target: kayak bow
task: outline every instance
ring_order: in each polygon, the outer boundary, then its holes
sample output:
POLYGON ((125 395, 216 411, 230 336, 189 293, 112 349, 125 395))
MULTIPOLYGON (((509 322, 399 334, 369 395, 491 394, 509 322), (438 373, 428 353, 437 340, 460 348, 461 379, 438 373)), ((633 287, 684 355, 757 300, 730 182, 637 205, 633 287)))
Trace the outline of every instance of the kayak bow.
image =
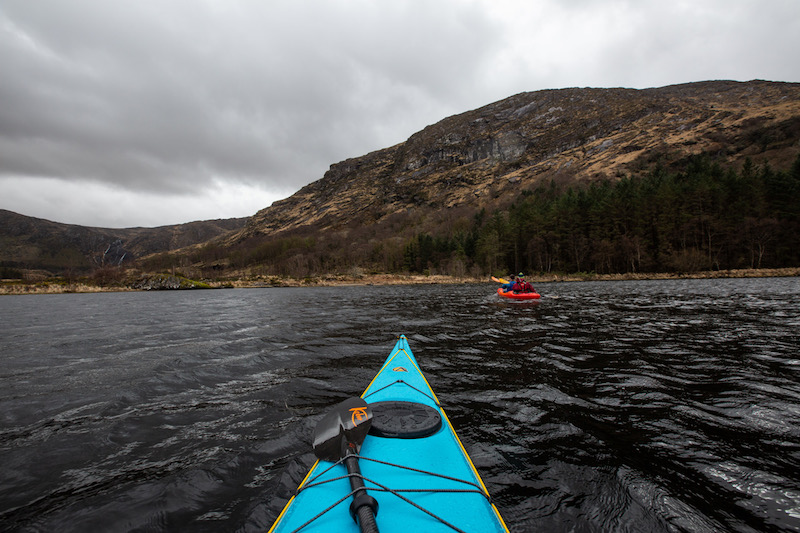
MULTIPOLYGON (((378 373, 361 396, 368 403, 372 416, 371 426, 358 454, 358 460, 366 492, 377 501, 375 520, 380 533, 459 531, 468 532, 509 532, 492 501, 485 486, 434 393, 421 371, 404 335, 399 339, 378 373)), ((352 490, 344 461, 318 460, 300 485, 295 496, 288 502, 269 532, 359 532, 359 527, 348 509, 357 490, 352 490)))

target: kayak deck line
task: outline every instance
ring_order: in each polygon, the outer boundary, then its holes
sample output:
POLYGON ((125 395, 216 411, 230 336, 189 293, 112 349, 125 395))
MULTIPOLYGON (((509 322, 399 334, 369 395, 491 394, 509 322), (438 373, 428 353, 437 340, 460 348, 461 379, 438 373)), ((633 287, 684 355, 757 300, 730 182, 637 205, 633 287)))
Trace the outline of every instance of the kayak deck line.
POLYGON ((355 488, 359 483, 379 500, 374 515, 382 533, 404 533, 410 529, 429 532, 450 531, 468 533, 496 531, 508 533, 508 529, 480 475, 434 391, 419 366, 404 335, 400 335, 389 356, 359 398, 372 407, 372 427, 361 449, 347 455, 362 464, 361 472, 349 473, 345 456, 317 460, 297 488, 270 529, 270 533, 301 532, 355 532, 359 529, 347 509, 360 489, 355 488))
MULTIPOLYGON (((471 489, 436 488, 402 489, 393 489, 361 474, 349 473, 342 476, 327 479, 317 482, 316 480, 322 477, 336 466, 344 463, 344 457, 310 479, 308 479, 308 475, 295 492, 295 496, 305 490, 352 477, 359 477, 366 483, 371 483, 369 490, 373 492, 384 492, 393 494, 407 503, 422 511, 457 532, 466 533, 461 529, 420 505, 401 495, 402 492, 413 493, 476 493, 482 495, 491 503, 492 499, 482 482, 481 486, 471 481, 411 467, 359 455, 355 455, 359 460, 375 462, 384 465, 444 479, 471 486, 471 489)), ((358 491, 353 490, 294 530, 296 532, 301 530, 323 516, 341 503, 346 501, 358 491)))
POLYGON ((491 500, 491 496, 477 484, 471 481, 411 467, 406 465, 402 465, 355 454, 353 455, 360 460, 375 462, 387 466, 394 467, 465 484, 475 487, 474 489, 432 489, 428 488, 418 489, 393 489, 386 487, 360 474, 349 474, 335 478, 328 479, 318 482, 314 481, 336 466, 343 463, 344 459, 339 460, 326 469, 315 476, 304 486, 296 491, 298 493, 302 490, 354 476, 374 483, 379 487, 383 487, 383 491, 392 493, 407 492, 476 492, 491 500))
MULTIPOLYGON (((397 356, 401 352, 407 357, 409 361, 415 368, 426 384, 432 396, 430 396, 439 408, 443 417, 446 421, 452 435, 458 444, 464 456, 467 460, 474 474, 480 483, 485 494, 491 499, 483 481, 456 432, 445 411, 435 394, 426 377, 417 364, 415 358, 407 353, 405 348, 408 344, 407 339, 405 335, 400 335, 397 346, 403 343, 404 347, 399 347, 389 358, 367 387, 362 395, 362 399, 383 389, 379 389, 367 394, 372 385, 397 356)), ((405 384, 427 396, 428 395, 407 383, 405 384)), ((499 512, 495 509, 497 516, 500 517, 499 512)), ((402 379, 397 381, 406 383, 402 379)))
POLYGON ((400 335, 394 351, 367 387, 362 395, 362 399, 399 382, 403 383, 432 399, 441 412, 442 416, 446 420, 446 424, 455 440, 458 444, 472 471, 480 484, 483 493, 488 499, 495 513, 502 525, 507 531, 507 527, 500 514, 493 502, 489 493, 469 454, 467 452, 461 440, 457 434, 445 411, 429 383, 426 377, 417 364, 415 357, 409 355, 410 347, 407 353, 408 342, 405 335, 400 335), (412 364, 427 386, 430 392, 430 396, 402 380, 397 381, 380 389, 367 393, 374 383, 384 371, 395 359, 401 352, 405 355, 409 362, 412 364))
MULTIPOLYGON (((359 455, 354 455, 360 460, 373 462, 388 466, 423 474, 429 476, 436 477, 468 485, 474 488, 468 489, 436 488, 402 489, 393 489, 363 475, 351 473, 317 482, 315 481, 337 466, 344 463, 344 459, 339 460, 315 476, 307 483, 296 490, 297 495, 304 490, 352 477, 358 477, 366 483, 372 483, 368 487, 370 492, 383 492, 392 494, 425 513, 457 532, 466 533, 461 529, 420 505, 399 493, 474 493, 482 495, 491 503, 492 499, 485 488, 471 481, 411 467, 359 455)), ((299 527, 294 531, 299 531, 331 510, 341 503, 349 499, 357 490, 353 490, 299 527)))
POLYGON ((360 396, 365 399, 370 396, 386 389, 394 385, 403 384, 407 386, 429 398, 434 401, 437 406, 441 408, 441 405, 435 397, 428 394, 416 387, 412 385, 401 379, 399 379, 396 381, 388 384, 378 389, 367 394, 360 396))
MULTIPOLYGON (((374 383, 384 371, 401 352, 407 357, 409 361, 414 367, 418 374, 420 374, 428 387, 430 392, 437 404, 439 403, 434 392, 421 370, 417 365, 413 357, 410 357, 404 348, 399 348, 394 351, 374 377, 366 388, 361 397, 364 398, 367 391, 371 388, 374 383)), ((406 340, 404 334, 397 343, 402 342, 406 340)))

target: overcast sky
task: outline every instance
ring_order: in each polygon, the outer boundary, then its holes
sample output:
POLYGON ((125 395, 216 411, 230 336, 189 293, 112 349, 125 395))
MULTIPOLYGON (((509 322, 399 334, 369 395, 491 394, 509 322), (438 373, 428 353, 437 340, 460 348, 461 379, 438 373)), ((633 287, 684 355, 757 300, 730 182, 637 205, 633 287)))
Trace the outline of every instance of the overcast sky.
POLYGON ((199 220, 248 216, 321 177, 331 164, 402 142, 429 124, 524 91, 569 87, 653 87, 711 79, 800 81, 800 0, 37 0, 0 0, 0 208, 64 223, 106 227, 154 226, 199 220))

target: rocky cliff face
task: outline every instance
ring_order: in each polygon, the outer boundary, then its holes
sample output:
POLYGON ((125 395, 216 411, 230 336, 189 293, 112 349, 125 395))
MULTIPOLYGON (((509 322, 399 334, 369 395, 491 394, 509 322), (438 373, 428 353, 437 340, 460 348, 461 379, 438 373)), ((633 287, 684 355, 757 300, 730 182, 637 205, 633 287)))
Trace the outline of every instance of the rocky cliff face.
POLYGON ((733 164, 747 157, 791 162, 800 151, 800 84, 755 81, 747 82, 713 81, 642 90, 626 89, 564 89, 523 93, 466 113, 449 117, 416 133, 401 144, 332 165, 321 180, 310 184, 291 197, 258 212, 229 243, 305 227, 320 229, 376 222, 396 213, 411 209, 434 210, 459 206, 486 207, 510 201, 523 190, 531 190, 544 181, 570 182, 633 175, 657 161, 667 163, 700 152, 710 152, 733 164))

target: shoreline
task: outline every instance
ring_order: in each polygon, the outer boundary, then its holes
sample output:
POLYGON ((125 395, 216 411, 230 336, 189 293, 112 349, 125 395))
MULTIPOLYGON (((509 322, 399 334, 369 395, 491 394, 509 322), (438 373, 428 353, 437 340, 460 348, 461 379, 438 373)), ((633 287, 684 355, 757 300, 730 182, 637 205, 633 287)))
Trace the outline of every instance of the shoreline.
MULTIPOLYGON (((495 282, 482 278, 435 275, 376 274, 355 276, 341 275, 329 275, 305 278, 265 277, 225 281, 203 281, 202 287, 188 288, 154 288, 149 290, 183 290, 245 288, 309 287, 354 286, 420 285, 427 284, 471 284, 482 283, 495 284, 495 282)), ((534 275, 527 278, 531 283, 598 281, 627 281, 650 280, 690 279, 762 278, 767 277, 800 277, 800 267, 776 269, 749 269, 679 273, 571 274, 558 274, 534 275)), ((61 281, 42 281, 25 283, 18 280, 3 280, 0 284, 0 295, 49 294, 115 292, 144 292, 148 289, 119 286, 106 287, 82 282, 68 283, 61 281)))

